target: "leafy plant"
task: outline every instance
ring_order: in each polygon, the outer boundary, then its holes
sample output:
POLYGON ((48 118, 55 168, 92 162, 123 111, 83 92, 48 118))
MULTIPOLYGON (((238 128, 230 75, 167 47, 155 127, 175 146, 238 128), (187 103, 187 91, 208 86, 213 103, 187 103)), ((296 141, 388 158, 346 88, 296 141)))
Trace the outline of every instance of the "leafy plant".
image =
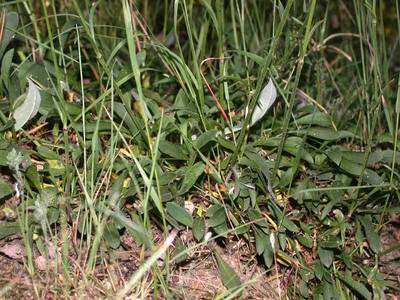
MULTIPOLYGON (((210 265, 218 271, 225 291, 210 291, 220 298, 248 297, 249 287, 259 280, 255 277, 244 283, 221 251, 229 252, 238 241, 249 251, 244 260, 257 263, 266 275, 279 274, 278 292, 267 297, 306 299, 379 298, 396 291, 394 279, 382 271, 382 254, 386 252, 381 233, 386 230, 390 215, 398 212, 400 152, 398 142, 400 102, 396 37, 400 27, 399 7, 389 13, 388 3, 375 1, 331 2, 327 5, 316 1, 192 1, 102 1, 91 3, 76 1, 26 1, 0 3, 0 205, 7 205, 17 198, 16 220, 0 220, 0 240, 15 234, 22 236, 26 253, 25 264, 33 281, 46 277, 46 286, 55 277, 62 282, 62 297, 74 293, 83 296, 92 284, 102 289, 100 297, 132 297, 174 298, 178 292, 172 274, 177 270, 189 269, 193 261, 214 258, 210 265), (138 249, 137 266, 115 282, 113 268, 122 250, 138 249), (42 270, 34 263, 39 254, 47 263, 42 270), (110 285, 99 277, 99 273, 110 274, 110 285), (51 248, 59 244, 53 257, 51 248)), ((43 295, 35 284, 36 296, 43 295)))

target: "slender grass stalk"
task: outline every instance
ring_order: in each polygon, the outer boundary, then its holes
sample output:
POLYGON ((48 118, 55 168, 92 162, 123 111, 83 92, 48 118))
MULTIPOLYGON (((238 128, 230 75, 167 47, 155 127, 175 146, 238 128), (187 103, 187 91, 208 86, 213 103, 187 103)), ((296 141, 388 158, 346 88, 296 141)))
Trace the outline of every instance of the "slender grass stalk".
POLYGON ((41 41, 40 31, 35 14, 34 14, 32 5, 32 1, 30 0, 29 2, 27 1, 22 1, 23 5, 29 16, 31 20, 31 22, 34 28, 36 40, 38 42, 39 48, 39 55, 42 56, 44 55, 44 50, 41 41))
MULTIPOLYGON (((312 33, 313 33, 312 22, 314 16, 315 6, 317 1, 313 0, 310 6, 309 11, 307 15, 307 22, 305 28, 305 33, 302 42, 299 55, 298 64, 296 69, 296 73, 293 87, 295 91, 298 86, 302 69, 304 64, 304 60, 311 37, 312 33)), ((283 132, 281 141, 278 148, 277 157, 272 175, 274 177, 278 169, 281 159, 282 152, 287 133, 288 127, 294 104, 296 93, 292 93, 290 98, 289 105, 284 118, 283 125, 283 132)))
POLYGON ((139 280, 145 275, 156 262, 159 258, 163 256, 168 249, 173 243, 177 234, 176 230, 170 234, 166 239, 162 245, 152 254, 138 270, 129 280, 122 289, 118 291, 116 295, 117 299, 122 299, 131 291, 133 287, 137 285, 139 280))
MULTIPOLYGON (((399 249, 397 244, 386 250, 379 245, 381 232, 387 230, 388 215, 400 212, 398 183, 398 141, 400 118, 400 77, 396 74, 399 39, 394 44, 391 38, 400 32, 399 3, 391 13, 386 2, 371 0, 321 4, 315 0, 296 1, 192 0, 160 1, 158 6, 147 0, 98 1, 16 0, 0 4, 0 39, 8 32, 7 11, 17 10, 19 26, 11 31, 15 36, 1 54, 12 53, 0 58, 0 165, 4 170, 1 157, 12 148, 19 149, 28 158, 12 179, 1 178, 18 184, 21 203, 17 211, 19 230, 26 250, 25 267, 32 280, 32 294, 38 298, 54 288, 55 295, 84 297, 96 286, 95 296, 114 298, 136 297, 179 298, 179 288, 173 276, 186 269, 179 262, 188 254, 192 264, 215 246, 215 242, 243 241, 250 250, 248 257, 264 259, 267 266, 262 274, 265 283, 272 271, 278 274, 279 288, 271 292, 271 298, 352 297, 378 298, 391 289, 391 278, 381 279, 385 255, 399 249), (42 104, 37 115, 27 121, 21 132, 12 129, 15 99, 23 99, 26 76, 41 83, 42 104), (267 76, 272 79, 280 96, 272 116, 250 128, 249 124, 267 76), (126 250, 139 247, 139 266, 127 280, 112 270, 120 260, 120 249, 113 249, 109 234, 126 250), (55 191, 58 198, 39 220, 32 204, 48 190, 55 191), (172 227, 179 229, 183 242, 187 232, 203 231, 212 237, 206 240, 194 235, 184 250, 173 246, 177 233, 172 227), (55 256, 55 268, 48 252, 50 243, 61 247, 61 269, 55 256), (237 137, 220 133, 240 121, 243 128, 237 137), (183 207, 176 216, 164 207, 168 200, 183 207), (48 260, 44 270, 34 264, 37 251, 48 260), (100 277, 96 271, 103 268, 109 276, 110 288, 100 277), (205 167, 194 174, 187 172, 194 163, 205 167), (281 273, 280 264, 293 273, 281 273), (216 207, 221 208, 217 216, 211 215, 216 207), (187 183, 190 191, 180 194, 187 183), (131 96, 137 92, 135 107, 131 96), (125 242, 130 234, 134 241, 125 242), (262 231, 263 239, 255 234, 262 231)), ((216 297, 231 299, 251 291, 248 287, 258 279, 254 278, 236 289, 219 292, 216 297)), ((8 234, 8 221, 0 220, 0 235, 8 234)))
MULTIPOLYGON (((395 170, 396 163, 398 163, 398 161, 396 161, 396 156, 398 145, 399 128, 400 124, 400 75, 398 78, 397 90, 397 94, 395 107, 396 121, 394 130, 393 141, 393 151, 391 171, 390 180, 391 185, 393 182, 395 170)), ((396 12, 397 20, 398 32, 400 32, 400 15, 399 4, 400 3, 396 2, 396 12)))
MULTIPOLYGON (((232 168, 235 165, 238 158, 239 152, 243 151, 243 147, 245 142, 246 134, 251 117, 254 110, 257 104, 258 97, 264 84, 264 81, 271 63, 275 50, 278 45, 281 34, 289 16, 290 9, 294 1, 293 0, 289 0, 286 6, 281 20, 279 23, 276 33, 275 38, 272 42, 271 46, 266 56, 263 64, 259 72, 257 84, 253 97, 250 102, 247 109, 247 114, 243 124, 243 128, 240 133, 237 146, 232 154, 229 159, 229 164, 232 168)), ((278 165, 277 163, 273 174, 275 174, 278 165)))

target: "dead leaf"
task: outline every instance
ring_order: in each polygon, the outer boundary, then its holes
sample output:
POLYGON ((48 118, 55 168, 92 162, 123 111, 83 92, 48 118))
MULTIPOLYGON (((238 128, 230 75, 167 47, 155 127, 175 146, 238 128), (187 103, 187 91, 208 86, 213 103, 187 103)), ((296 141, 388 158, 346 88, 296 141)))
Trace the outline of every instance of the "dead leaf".
POLYGON ((16 239, 9 242, 0 248, 0 253, 3 254, 8 257, 13 259, 20 260, 25 256, 25 249, 23 244, 21 240, 16 239))

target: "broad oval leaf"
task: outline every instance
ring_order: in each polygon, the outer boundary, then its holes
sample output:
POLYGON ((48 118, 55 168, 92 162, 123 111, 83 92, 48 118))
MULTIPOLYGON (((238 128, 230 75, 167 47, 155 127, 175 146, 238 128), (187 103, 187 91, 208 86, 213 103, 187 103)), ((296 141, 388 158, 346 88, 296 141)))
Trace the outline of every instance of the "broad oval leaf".
POLYGON ((20 231, 20 227, 19 222, 7 222, 5 223, 1 223, 0 226, 0 240, 6 237, 17 233, 20 231))
POLYGON ((363 180, 368 184, 375 185, 379 185, 383 183, 384 183, 384 181, 382 177, 380 176, 374 171, 370 169, 365 169, 364 172, 363 176, 363 180))
POLYGON ((198 149, 200 149, 206 145, 211 142, 213 142, 217 139, 216 138, 218 131, 216 130, 211 130, 203 133, 198 137, 194 143, 195 147, 198 149))
POLYGON ((329 268, 333 261, 333 254, 334 254, 332 250, 326 249, 320 247, 318 250, 318 254, 323 265, 329 268))
POLYGON ((120 245, 120 235, 118 231, 118 230, 114 224, 107 224, 104 229, 104 232, 103 237, 106 242, 110 248, 115 249, 117 249, 120 245))
POLYGON ((361 299, 368 299, 366 300, 372 299, 372 295, 370 291, 368 290, 364 284, 360 282, 353 279, 350 275, 346 274, 345 276, 339 276, 339 277, 348 287, 354 291, 360 296, 363 298, 361 299))
POLYGON ((0 179, 0 199, 5 197, 13 193, 14 190, 13 189, 12 185, 8 182, 1 178, 0 179))
POLYGON ((13 116, 16 121, 14 126, 15 130, 21 129, 26 123, 30 119, 34 117, 37 113, 39 109, 41 101, 41 98, 39 90, 35 83, 32 80, 28 79, 29 86, 28 87, 28 91, 25 99, 23 103, 18 107, 14 111, 13 116))
POLYGON ((331 127, 332 123, 330 118, 328 114, 321 112, 314 112, 316 113, 309 114, 302 117, 297 120, 297 124, 302 125, 317 125, 323 127, 331 127))
POLYGON ((273 263, 274 255, 273 251, 269 250, 271 249, 265 248, 265 251, 263 253, 263 258, 266 266, 269 268, 271 267, 273 263))
POLYGON ((203 218, 202 218, 199 217, 194 219, 192 231, 194 236, 197 241, 201 241, 203 238, 205 234, 205 222, 203 218))
POLYGON ((378 253, 381 249, 379 234, 378 233, 375 229, 371 221, 371 218, 367 216, 363 216, 359 218, 359 219, 364 228, 365 234, 370 248, 374 253, 378 253))
POLYGON ((159 143, 159 148, 160 152, 178 160, 188 160, 188 155, 183 145, 180 145, 172 143, 166 140, 161 140, 159 143))
POLYGON ((0 46, 0 62, 3 55, 9 44, 14 37, 15 36, 15 32, 14 32, 18 26, 19 21, 19 17, 17 13, 17 12, 12 11, 8 13, 7 14, 5 20, 5 29, 2 35, 0 46))
POLYGON ((273 82, 270 78, 268 83, 261 92, 258 101, 251 118, 250 126, 252 126, 262 118, 274 103, 276 99, 277 95, 277 92, 273 82))
POLYGON ((8 51, 5 54, 2 60, 1 64, 0 75, 0 79, 8 90, 10 89, 9 85, 10 81, 10 73, 12 62, 12 61, 14 54, 14 48, 13 48, 8 51))
POLYGON ((346 138, 358 138, 356 135, 349 131, 344 130, 336 131, 335 130, 331 128, 319 127, 311 127, 310 129, 304 130, 299 131, 299 133, 307 133, 309 137, 311 137, 322 140, 327 141, 335 141, 346 138))
POLYGON ((255 233, 256 249, 258 255, 260 255, 265 251, 266 247, 266 242, 268 238, 268 236, 262 231, 258 229, 255 229, 255 233))
POLYGON ((183 262, 187 259, 187 249, 185 246, 185 245, 181 239, 181 238, 178 237, 175 242, 175 251, 176 263, 179 264, 183 262))
POLYGON ((166 206, 167 211, 170 216, 180 223, 189 227, 192 227, 193 223, 193 217, 183 208, 177 204, 173 202, 169 202, 166 206))
POLYGON ((209 218, 207 224, 208 222, 208 226, 213 227, 219 226, 219 225, 223 224, 226 220, 226 214, 224 209, 222 206, 215 204, 217 205, 214 205, 208 209, 207 214, 209 218))
POLYGON ((178 193, 180 195, 184 194, 189 191, 203 172, 205 167, 204 163, 200 162, 197 163, 187 168, 183 180, 182 184, 178 193))

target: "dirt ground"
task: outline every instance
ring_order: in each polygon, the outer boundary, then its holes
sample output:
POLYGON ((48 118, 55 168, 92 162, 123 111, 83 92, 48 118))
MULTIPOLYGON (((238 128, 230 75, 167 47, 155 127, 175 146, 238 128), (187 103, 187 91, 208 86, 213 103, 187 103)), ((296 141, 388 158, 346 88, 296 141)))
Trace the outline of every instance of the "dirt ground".
MULTIPOLYGON (((0 241, 0 299, 34 299, 38 297, 42 299, 102 299, 112 296, 130 277, 138 268, 143 260, 150 256, 134 243, 131 237, 126 234, 122 237, 122 246, 108 255, 108 259, 100 261, 93 274, 91 283, 85 285, 78 257, 71 255, 71 274, 73 278, 69 295, 64 294, 63 284, 65 284, 61 269, 56 272, 49 261, 50 269, 50 274, 46 274, 46 259, 42 257, 35 251, 33 260, 36 268, 40 270, 35 276, 34 282, 27 272, 25 250, 21 238, 17 235, 12 235, 0 241)), ((242 282, 248 285, 243 293, 244 299, 276 299, 283 293, 284 287, 279 284, 283 277, 277 274, 275 270, 269 272, 250 254, 252 250, 248 248, 244 241, 236 241, 223 246, 213 243, 208 246, 199 247, 187 253, 187 258, 184 263, 174 265, 170 269, 170 280, 168 284, 175 299, 211 299, 225 290, 220 278, 219 271, 212 255, 213 251, 218 251, 224 260, 236 271, 242 282)), ((126 299, 136 299, 153 295, 150 273, 143 280, 140 290, 135 291, 134 296, 126 299)), ((189 231, 182 231, 179 238, 189 247, 196 244, 189 231)), ((164 262, 160 259, 157 263, 162 266, 164 262)), ((171 256, 175 255, 172 248, 171 256)))
MULTIPOLYGON (((40 256, 38 252, 34 250, 34 259, 35 267, 41 271, 36 273, 34 282, 27 272, 25 250, 21 238, 17 235, 10 236, 0 241, 0 299, 101 299, 110 298, 132 275, 138 268, 143 260, 149 257, 152 253, 143 252, 128 234, 123 234, 120 248, 103 256, 108 259, 99 260, 89 284, 85 282, 79 256, 71 255, 71 274, 70 289, 67 296, 63 287, 66 282, 61 270, 50 269, 50 273, 46 273, 46 259, 40 256)), ((222 257, 238 274, 242 283, 248 284, 242 295, 242 299, 290 299, 285 293, 288 283, 295 281, 294 274, 284 269, 274 269, 267 271, 251 253, 255 252, 242 240, 225 240, 225 244, 212 242, 208 245, 196 247, 187 253, 186 260, 179 264, 174 264, 170 269, 168 286, 175 299, 212 299, 225 290, 220 278, 219 270, 213 256, 213 251, 218 251, 222 257)), ((398 247, 380 258, 380 272, 389 280, 400 283, 400 269, 399 265, 400 249, 398 247)), ((382 250, 387 250, 400 242, 400 224, 394 221, 388 223, 381 231, 382 250)), ((143 279, 139 289, 126 299, 154 298, 151 273, 146 275, 143 279)), ((181 231, 178 236, 189 249, 196 244, 190 231, 181 231)), ((154 235, 157 243, 162 243, 162 237, 160 232, 154 235)), ((391 291, 392 299, 396 299, 395 291, 391 291)), ((156 264, 163 265, 163 260, 159 260, 156 264)), ((157 299, 164 298, 159 293, 157 299)), ((171 257, 174 255, 172 248, 171 257)), ((55 255, 49 255, 54 259, 55 255)), ((58 253, 60 248, 58 244, 58 253)))
POLYGON ((400 289, 399 291, 400 283, 400 217, 394 215, 390 220, 384 227, 381 232, 381 240, 382 252, 386 253, 380 257, 379 262, 380 267, 379 270, 383 275, 385 279, 395 283, 397 286, 397 290, 390 291, 393 296, 393 300, 400 296, 400 289))

